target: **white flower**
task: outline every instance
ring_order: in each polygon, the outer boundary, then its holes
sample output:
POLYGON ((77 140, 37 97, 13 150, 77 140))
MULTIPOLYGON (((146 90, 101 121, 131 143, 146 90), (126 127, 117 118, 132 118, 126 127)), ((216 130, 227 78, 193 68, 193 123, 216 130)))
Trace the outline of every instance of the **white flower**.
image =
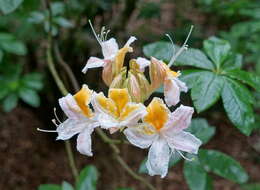
POLYGON ((89 105, 93 91, 89 89, 87 85, 83 85, 82 89, 73 96, 69 94, 64 97, 59 99, 59 103, 62 109, 65 113, 68 119, 58 125, 57 130, 58 135, 57 140, 66 140, 77 134, 79 134, 77 138, 77 149, 80 153, 85 155, 92 156, 91 144, 91 135, 95 128, 99 125, 95 118, 94 114, 90 108, 89 105))
POLYGON ((148 113, 143 119, 143 123, 134 127, 128 128, 123 131, 129 141, 134 145, 143 149, 149 147, 148 159, 146 163, 146 166, 150 175, 161 175, 162 178, 165 177, 168 171, 168 165, 171 153, 176 151, 180 153, 179 151, 184 151, 190 153, 197 154, 199 146, 201 145, 201 141, 193 135, 182 130, 186 129, 190 124, 192 115, 194 111, 192 107, 184 106, 182 105, 173 112, 171 113, 161 99, 157 98, 154 98, 147 108, 148 113))
POLYGON ((139 57, 136 59, 137 66, 138 65, 141 72, 144 72, 145 68, 146 67, 150 65, 150 61, 145 58, 139 57))
POLYGON ((111 133, 112 133, 123 127, 136 125, 139 120, 147 113, 144 105, 140 103, 135 103, 130 101, 130 97, 128 93, 127 89, 115 89, 111 88, 113 89, 109 89, 108 98, 105 97, 103 93, 93 94, 92 104, 97 114, 97 118, 102 128, 109 129, 111 133))

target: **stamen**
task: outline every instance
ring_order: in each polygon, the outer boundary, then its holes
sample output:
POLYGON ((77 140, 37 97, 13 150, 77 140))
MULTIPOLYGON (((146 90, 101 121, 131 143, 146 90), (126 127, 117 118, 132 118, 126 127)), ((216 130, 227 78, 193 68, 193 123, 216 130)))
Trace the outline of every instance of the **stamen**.
POLYGON ((171 41, 173 50, 173 56, 175 52, 175 48, 174 43, 170 35, 169 34, 165 34, 169 39, 171 41))
POLYGON ((111 30, 107 30, 107 31, 105 35, 105 39, 104 40, 106 41, 108 34, 110 31, 111 30))
POLYGON ((194 159, 195 158, 188 159, 190 158, 185 157, 180 151, 176 150, 181 156, 183 158, 188 161, 193 161, 194 159))
POLYGON ((56 108, 54 108, 54 113, 56 120, 60 123, 62 123, 58 117, 56 113, 56 108))
POLYGON ((100 39, 96 33, 92 24, 90 20, 89 19, 89 23, 93 33, 94 33, 94 35, 100 45, 101 45, 101 43, 100 39))
POLYGON ((52 119, 53 124, 57 127, 59 126, 56 122, 56 120, 54 119, 52 119))
POLYGON ((194 26, 192 25, 188 34, 188 35, 185 40, 182 46, 179 50, 171 59, 168 65, 168 67, 171 67, 172 66, 174 62, 177 58, 183 51, 188 49, 188 45, 186 45, 187 42, 193 30, 194 26))
POLYGON ((46 130, 38 128, 37 129, 38 131, 45 132, 58 132, 55 130, 46 130))

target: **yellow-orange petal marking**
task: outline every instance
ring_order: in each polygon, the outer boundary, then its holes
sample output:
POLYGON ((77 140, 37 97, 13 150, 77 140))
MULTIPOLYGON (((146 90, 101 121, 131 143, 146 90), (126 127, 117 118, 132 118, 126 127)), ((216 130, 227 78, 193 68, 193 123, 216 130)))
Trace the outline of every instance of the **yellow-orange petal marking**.
POLYGON ((113 100, 113 101, 115 104, 117 108, 118 116, 119 116, 121 112, 122 114, 123 109, 130 100, 130 99, 127 89, 111 89, 110 88, 108 97, 113 100))
POLYGON ((146 110, 147 110, 148 114, 144 117, 144 122, 145 122, 153 126, 156 130, 160 130, 166 123, 168 121, 169 115, 168 117, 169 112, 168 108, 165 105, 161 99, 157 98, 153 98, 152 102, 149 105, 146 110))
POLYGON ((87 85, 83 85, 83 86, 80 91, 75 94, 74 97, 83 114, 87 117, 89 118, 93 116, 93 113, 89 106, 90 100, 91 100, 92 90, 89 89, 87 85))
POLYGON ((118 118, 122 121, 124 120, 135 111, 140 108, 140 105, 136 104, 127 104, 124 108, 120 114, 120 118, 118 118))
POLYGON ((101 93, 97 95, 96 98, 96 99, 98 103, 105 112, 113 116, 113 117, 117 117, 115 118, 119 117, 118 110, 117 112, 117 107, 114 101, 110 99, 105 97, 102 93, 101 93))

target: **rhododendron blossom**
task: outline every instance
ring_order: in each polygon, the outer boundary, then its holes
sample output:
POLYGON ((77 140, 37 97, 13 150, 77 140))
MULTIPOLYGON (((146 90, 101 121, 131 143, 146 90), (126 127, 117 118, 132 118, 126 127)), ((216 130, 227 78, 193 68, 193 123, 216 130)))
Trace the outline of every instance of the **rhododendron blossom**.
POLYGON ((137 39, 132 36, 120 50, 114 37, 106 40, 109 31, 101 30, 101 34, 97 35, 91 24, 91 27, 97 40, 101 47, 103 58, 90 57, 82 71, 85 73, 90 68, 103 67, 102 79, 108 87, 107 98, 102 91, 98 93, 89 89, 87 85, 83 85, 82 89, 74 95, 69 94, 64 97, 59 99, 59 103, 62 109, 68 118, 64 122, 60 122, 55 130, 58 134, 57 139, 66 140, 70 138, 75 134, 79 134, 77 140, 77 149, 81 153, 92 157, 91 142, 91 135, 96 127, 108 130, 111 134, 117 132, 123 132, 130 143, 142 149, 149 148, 148 158, 146 165, 150 175, 159 175, 164 178, 167 173, 169 160, 172 153, 177 152, 183 156, 181 151, 197 154, 201 141, 191 134, 184 131, 190 124, 194 108, 181 105, 172 113, 167 106, 173 106, 179 103, 181 91, 187 92, 188 88, 179 78, 180 72, 173 71, 170 67, 179 54, 187 48, 186 44, 187 40, 177 53, 173 55, 169 65, 153 57, 149 59, 139 57, 136 59, 131 59, 127 67, 125 61, 125 57, 126 53, 134 51, 130 44, 137 39), (144 102, 163 84, 166 105, 162 99, 154 97, 147 107, 144 102), (145 68, 149 68, 149 79, 145 74, 145 68))

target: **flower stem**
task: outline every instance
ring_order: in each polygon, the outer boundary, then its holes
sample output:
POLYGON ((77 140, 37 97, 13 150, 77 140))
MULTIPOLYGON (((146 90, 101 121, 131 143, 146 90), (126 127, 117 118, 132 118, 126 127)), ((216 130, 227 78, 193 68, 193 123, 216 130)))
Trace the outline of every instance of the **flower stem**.
MULTIPOLYGON (((47 64, 50 71, 54 79, 54 80, 58 87, 60 91, 64 96, 68 94, 68 92, 65 87, 65 86, 62 81, 58 74, 56 69, 54 65, 52 54, 52 41, 51 26, 50 29, 48 32, 48 44, 46 52, 47 60, 47 64)), ((76 166, 74 157, 72 151, 71 147, 71 143, 67 140, 66 142, 65 140, 65 147, 69 162, 70 168, 71 166, 72 173, 75 179, 77 181, 78 173, 76 166)), ((46 1, 46 5, 49 12, 49 22, 51 23, 51 15, 50 2, 48 1, 46 1)))

